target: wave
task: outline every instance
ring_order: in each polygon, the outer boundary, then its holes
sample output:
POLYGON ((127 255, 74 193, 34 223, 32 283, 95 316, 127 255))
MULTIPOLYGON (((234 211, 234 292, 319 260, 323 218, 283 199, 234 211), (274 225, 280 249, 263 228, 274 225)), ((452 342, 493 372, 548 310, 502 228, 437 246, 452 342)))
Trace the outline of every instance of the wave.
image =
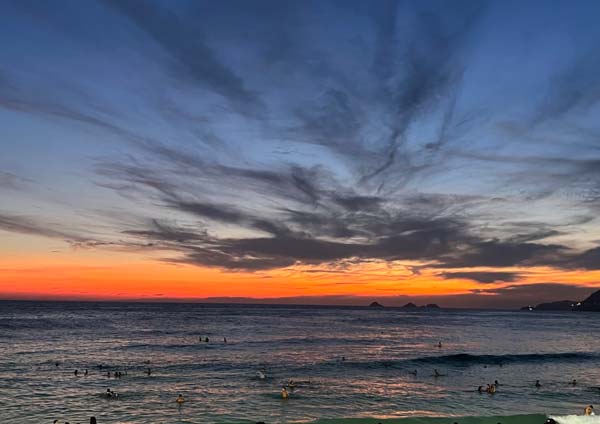
POLYGON ((564 352, 562 353, 528 354, 484 355, 480 355, 464 353, 436 356, 428 356, 409 359, 398 359, 380 360, 360 362, 358 361, 340 361, 342 360, 329 361, 325 364, 332 366, 338 366, 341 364, 348 367, 367 369, 378 369, 382 368, 401 369, 411 370, 418 366, 461 367, 467 367, 479 365, 501 365, 527 363, 560 362, 575 362, 600 360, 600 355, 596 354, 579 352, 564 352))
POLYGON ((598 354, 579 352, 564 352, 562 353, 545 353, 490 355, 476 355, 464 353, 438 356, 423 357, 410 360, 409 362, 425 364, 440 364, 458 366, 485 365, 498 365, 520 363, 559 362, 564 362, 594 360, 600 359, 598 354))
POLYGON ((549 416, 552 418, 559 424, 600 424, 600 416, 593 416, 571 415, 566 416, 549 416))
MULTIPOLYGON (((369 418, 353 418, 331 419, 322 419, 311 422, 313 424, 378 424, 376 423, 389 424, 446 424, 455 422, 461 424, 495 424, 499 423, 506 424, 543 424, 547 417, 542 414, 530 414, 528 415, 500 416, 459 417, 414 417, 385 419, 369 418)), ((595 424, 600 421, 579 421, 575 422, 567 421, 558 421, 559 424, 595 424)))

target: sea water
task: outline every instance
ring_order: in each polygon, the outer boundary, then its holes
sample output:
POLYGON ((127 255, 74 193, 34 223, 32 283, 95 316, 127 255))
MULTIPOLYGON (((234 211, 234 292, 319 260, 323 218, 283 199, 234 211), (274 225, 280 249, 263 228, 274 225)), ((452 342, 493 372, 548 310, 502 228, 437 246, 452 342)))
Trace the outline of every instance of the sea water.
MULTIPOLYGON (((587 404, 600 405, 600 313, 440 310, 411 310, 387 308, 364 308, 140 303, 0 302, 0 423, 51 423, 55 419, 84 424, 94 415, 100 423, 206 423, 263 422, 376 423, 385 419, 407 423, 513 424, 542 423, 548 415, 580 415, 587 404), (496 394, 477 393, 477 386, 500 381, 496 394), (293 379, 296 383, 287 400, 280 399, 281 387, 293 379), (117 399, 103 396, 108 388, 119 394, 117 399), (179 393, 187 400, 182 406, 174 402, 179 393), (122 378, 114 378, 114 371, 122 372, 122 378), (444 376, 434 377, 434 368, 444 376), (539 378, 542 387, 534 387, 539 378)), ((562 422, 575 422, 582 417, 565 417, 562 422)))

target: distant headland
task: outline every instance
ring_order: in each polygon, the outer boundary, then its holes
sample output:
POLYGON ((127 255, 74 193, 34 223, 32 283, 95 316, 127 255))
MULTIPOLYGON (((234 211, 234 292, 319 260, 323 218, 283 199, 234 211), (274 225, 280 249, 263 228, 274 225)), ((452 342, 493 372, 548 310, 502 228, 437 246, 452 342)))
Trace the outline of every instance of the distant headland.
POLYGON ((538 311, 593 311, 600 312, 600 290, 598 290, 582 301, 563 300, 559 301, 538 304, 537 306, 531 306, 531 305, 522 307, 521 310, 538 311))

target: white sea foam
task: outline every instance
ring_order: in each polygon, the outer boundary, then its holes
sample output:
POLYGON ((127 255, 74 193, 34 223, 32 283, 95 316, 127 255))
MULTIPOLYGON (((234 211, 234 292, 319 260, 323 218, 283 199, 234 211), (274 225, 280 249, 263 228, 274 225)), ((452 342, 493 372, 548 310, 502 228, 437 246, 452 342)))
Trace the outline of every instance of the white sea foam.
POLYGON ((549 417, 557 421, 557 423, 562 424, 600 424, 600 416, 595 416, 573 415, 569 415, 565 416, 553 416, 549 417))

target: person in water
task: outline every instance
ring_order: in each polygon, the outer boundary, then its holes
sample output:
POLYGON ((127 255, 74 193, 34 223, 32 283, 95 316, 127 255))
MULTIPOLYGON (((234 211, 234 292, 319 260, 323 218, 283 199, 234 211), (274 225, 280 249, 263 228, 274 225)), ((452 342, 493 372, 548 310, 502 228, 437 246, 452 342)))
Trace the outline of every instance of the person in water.
POLYGON ((179 394, 176 400, 177 403, 179 404, 183 404, 185 401, 184 396, 183 398, 182 394, 179 394))
POLYGON ((584 415, 588 416, 592 416, 595 415, 593 406, 591 404, 584 409, 584 415))
POLYGON ((540 388, 541 386, 541 384, 539 380, 536 380, 535 386, 536 388, 540 388))
POLYGON ((481 386, 478 386, 478 389, 477 389, 479 393, 483 393, 483 386, 479 385, 481 386))
POLYGON ((439 372, 437 369, 434 369, 434 377, 439 377, 444 375, 440 373, 439 372))
POLYGON ((570 384, 574 386, 578 384, 577 383, 576 379, 573 379, 570 384))
POLYGON ((492 384, 489 384, 486 391, 490 394, 494 394, 496 391, 496 386, 492 384))
POLYGON ((90 417, 90 424, 97 424, 97 422, 95 416, 91 416, 93 417, 90 417))
POLYGON ((207 343, 209 343, 209 339, 207 336, 205 339, 206 344, 207 343))
POLYGON ((498 381, 499 380, 495 380, 494 382, 494 386, 496 386, 496 388, 500 385, 498 381))
POLYGON ((77 368, 74 372, 74 375, 77 376, 78 376, 78 372, 77 368))
POLYGON ((281 390, 281 395, 282 399, 287 399, 289 398, 289 394, 285 386, 283 386, 281 390))
POLYGON ((84 376, 87 376, 88 375, 88 371, 89 370, 85 369, 84 374, 84 376))
POLYGON ((437 348, 442 348, 442 343, 443 342, 439 341, 437 346, 439 347, 437 348))

